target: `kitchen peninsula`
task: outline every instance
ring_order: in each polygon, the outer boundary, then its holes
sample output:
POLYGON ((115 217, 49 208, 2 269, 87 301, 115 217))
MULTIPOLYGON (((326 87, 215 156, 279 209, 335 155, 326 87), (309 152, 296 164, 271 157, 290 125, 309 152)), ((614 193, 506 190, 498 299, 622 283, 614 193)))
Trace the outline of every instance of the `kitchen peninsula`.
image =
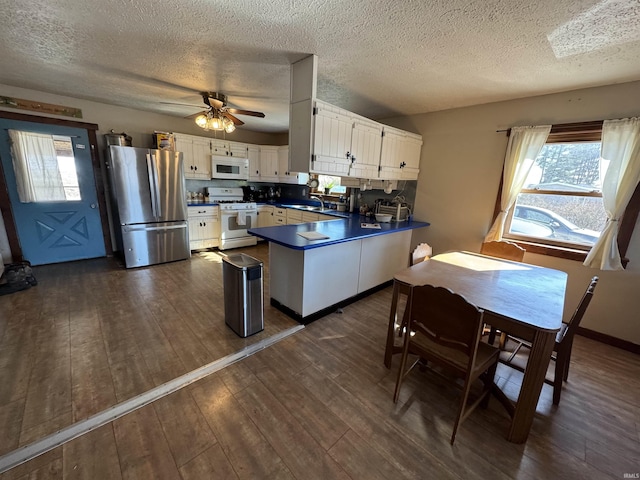
POLYGON ((394 273, 408 266, 412 229, 428 227, 426 222, 408 221, 377 224, 381 228, 366 228, 363 224, 369 220, 354 214, 339 220, 320 221, 301 224, 255 228, 249 229, 249 233, 269 241, 270 295, 272 304, 284 311, 301 323, 306 324, 328 313, 330 309, 357 297, 393 279, 394 273), (307 235, 318 239, 307 239, 307 235))

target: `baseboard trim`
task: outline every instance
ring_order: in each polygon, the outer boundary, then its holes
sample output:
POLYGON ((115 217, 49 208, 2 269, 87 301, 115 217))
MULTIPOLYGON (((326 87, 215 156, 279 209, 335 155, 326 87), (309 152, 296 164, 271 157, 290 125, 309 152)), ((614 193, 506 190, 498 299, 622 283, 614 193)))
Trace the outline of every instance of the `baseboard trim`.
POLYGON ((578 327, 576 332, 577 334, 600 342, 609 345, 640 355, 640 345, 624 340, 599 332, 582 327, 578 327))
POLYGON ((273 298, 269 299, 271 305, 303 325, 307 325, 312 322, 318 319, 335 312, 338 310, 387 287, 393 284, 393 281, 389 281, 341 301, 309 315, 305 317, 279 302, 273 298))

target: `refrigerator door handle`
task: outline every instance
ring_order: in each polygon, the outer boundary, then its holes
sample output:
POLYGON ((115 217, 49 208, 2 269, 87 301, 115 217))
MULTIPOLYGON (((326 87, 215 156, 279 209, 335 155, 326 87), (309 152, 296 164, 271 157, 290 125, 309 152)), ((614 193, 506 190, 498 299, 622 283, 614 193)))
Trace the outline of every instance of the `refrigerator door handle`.
POLYGON ((152 211, 153 215, 158 219, 161 215, 159 197, 159 192, 157 176, 157 168, 155 158, 155 156, 148 153, 146 155, 147 162, 147 166, 150 190, 150 194, 152 211))
POLYGON ((164 231, 178 229, 187 229, 187 223, 179 223, 181 224, 156 226, 140 225, 132 226, 130 225, 121 227, 123 232, 148 231, 164 231))

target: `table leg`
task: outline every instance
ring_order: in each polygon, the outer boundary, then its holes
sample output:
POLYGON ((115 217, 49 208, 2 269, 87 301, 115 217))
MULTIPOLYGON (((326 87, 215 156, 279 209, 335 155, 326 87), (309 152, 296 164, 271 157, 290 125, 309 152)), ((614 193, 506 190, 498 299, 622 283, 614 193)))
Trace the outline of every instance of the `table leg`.
POLYGON ((394 328, 397 317, 397 306, 400 286, 398 282, 394 280, 394 286, 392 295, 392 299, 389 317, 389 321, 386 344, 385 350, 384 363, 385 366, 390 369, 394 343, 394 328))
POLYGON ((512 422, 507 436, 508 440, 515 443, 524 443, 527 439, 532 424, 541 390, 543 385, 555 340, 555 332, 536 331, 523 379, 518 399, 513 414, 512 422))

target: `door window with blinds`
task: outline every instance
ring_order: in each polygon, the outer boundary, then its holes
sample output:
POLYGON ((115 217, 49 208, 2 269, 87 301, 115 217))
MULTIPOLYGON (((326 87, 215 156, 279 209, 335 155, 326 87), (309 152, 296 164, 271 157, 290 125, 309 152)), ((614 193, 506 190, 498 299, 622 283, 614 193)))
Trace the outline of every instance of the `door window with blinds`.
POLYGON ((72 142, 70 137, 14 130, 8 130, 11 142, 12 159, 15 173, 19 199, 23 203, 54 202, 67 202, 80 201, 81 197, 78 180, 72 142))

